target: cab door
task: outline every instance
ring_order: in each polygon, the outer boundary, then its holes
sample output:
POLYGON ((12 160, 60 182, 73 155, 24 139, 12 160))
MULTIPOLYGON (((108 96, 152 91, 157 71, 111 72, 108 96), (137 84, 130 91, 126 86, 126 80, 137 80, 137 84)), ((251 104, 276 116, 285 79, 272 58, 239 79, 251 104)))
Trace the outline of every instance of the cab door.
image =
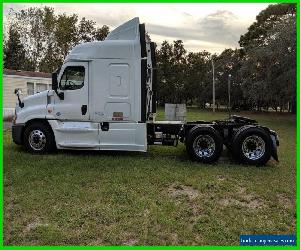
POLYGON ((64 97, 60 99, 56 94, 54 101, 54 114, 57 119, 61 120, 84 121, 90 120, 89 119, 88 94, 88 62, 69 62, 64 64, 58 76, 58 92, 63 93, 64 97))

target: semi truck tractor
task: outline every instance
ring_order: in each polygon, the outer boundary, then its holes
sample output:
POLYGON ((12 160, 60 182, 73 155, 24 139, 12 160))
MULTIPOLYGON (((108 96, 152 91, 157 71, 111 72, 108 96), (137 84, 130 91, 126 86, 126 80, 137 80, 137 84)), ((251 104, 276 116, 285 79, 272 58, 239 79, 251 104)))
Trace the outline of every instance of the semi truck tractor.
POLYGON ((184 143, 188 154, 192 159, 204 163, 212 163, 218 160, 225 145, 235 158, 242 163, 258 165, 264 164, 272 157, 278 161, 277 150, 279 143, 277 133, 249 118, 232 115, 226 120, 184 122, 180 121, 155 121, 157 86, 155 46, 145 29, 145 25, 140 23, 137 17, 112 30, 104 41, 83 43, 75 46, 66 58, 62 66, 52 74, 52 90, 44 91, 24 98, 20 97, 20 90, 15 90, 18 100, 15 111, 12 129, 12 136, 15 143, 23 146, 32 153, 46 153, 55 149, 82 150, 102 150, 135 151, 146 152, 149 145, 177 146, 178 143, 184 143))

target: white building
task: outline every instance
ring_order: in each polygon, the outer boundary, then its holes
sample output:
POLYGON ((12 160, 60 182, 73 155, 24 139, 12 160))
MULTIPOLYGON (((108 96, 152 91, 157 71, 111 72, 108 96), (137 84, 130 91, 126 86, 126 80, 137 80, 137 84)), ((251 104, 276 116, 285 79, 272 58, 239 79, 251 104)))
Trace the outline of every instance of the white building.
POLYGON ((15 96, 14 91, 16 88, 21 89, 22 93, 22 98, 51 88, 51 73, 37 72, 24 71, 16 70, 4 69, 3 76, 3 115, 4 119, 11 117, 14 113, 14 109, 17 101, 17 97, 15 96))

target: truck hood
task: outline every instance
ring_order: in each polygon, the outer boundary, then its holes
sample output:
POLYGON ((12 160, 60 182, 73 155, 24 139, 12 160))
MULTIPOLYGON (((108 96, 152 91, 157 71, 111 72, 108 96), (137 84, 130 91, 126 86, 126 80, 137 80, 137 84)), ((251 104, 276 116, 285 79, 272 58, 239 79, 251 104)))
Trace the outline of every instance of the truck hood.
POLYGON ((19 123, 26 123, 28 120, 36 118, 40 118, 44 119, 46 117, 47 111, 47 105, 48 93, 52 91, 53 90, 48 90, 26 97, 21 101, 24 103, 24 107, 22 108, 21 109, 17 103, 16 109, 16 113, 17 117, 16 122, 19 123))
POLYGON ((33 95, 28 96, 23 99, 24 105, 26 101, 26 103, 35 102, 38 100, 44 100, 46 97, 47 99, 47 97, 49 90, 45 90, 45 91, 40 92, 33 95))
POLYGON ((47 98, 49 90, 45 90, 45 91, 40 92, 30 96, 28 96, 23 99, 24 107, 25 109, 30 106, 35 105, 43 105, 43 104, 47 105, 47 98))

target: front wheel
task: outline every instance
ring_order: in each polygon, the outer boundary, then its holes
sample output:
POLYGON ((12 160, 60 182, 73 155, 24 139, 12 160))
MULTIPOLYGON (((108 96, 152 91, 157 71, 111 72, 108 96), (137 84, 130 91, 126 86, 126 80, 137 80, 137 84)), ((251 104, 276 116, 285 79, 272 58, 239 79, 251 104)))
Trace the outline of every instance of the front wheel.
POLYGON ((222 139, 217 131, 211 127, 195 127, 189 132, 186 143, 186 147, 187 151, 191 158, 197 161, 205 163, 212 163, 218 160, 221 154, 223 146, 222 139))
POLYGON ((50 126, 44 123, 40 122, 36 122, 29 125, 25 128, 23 142, 24 140, 24 145, 27 150, 33 153, 41 154, 53 151, 55 148, 55 142, 54 135, 50 126))

